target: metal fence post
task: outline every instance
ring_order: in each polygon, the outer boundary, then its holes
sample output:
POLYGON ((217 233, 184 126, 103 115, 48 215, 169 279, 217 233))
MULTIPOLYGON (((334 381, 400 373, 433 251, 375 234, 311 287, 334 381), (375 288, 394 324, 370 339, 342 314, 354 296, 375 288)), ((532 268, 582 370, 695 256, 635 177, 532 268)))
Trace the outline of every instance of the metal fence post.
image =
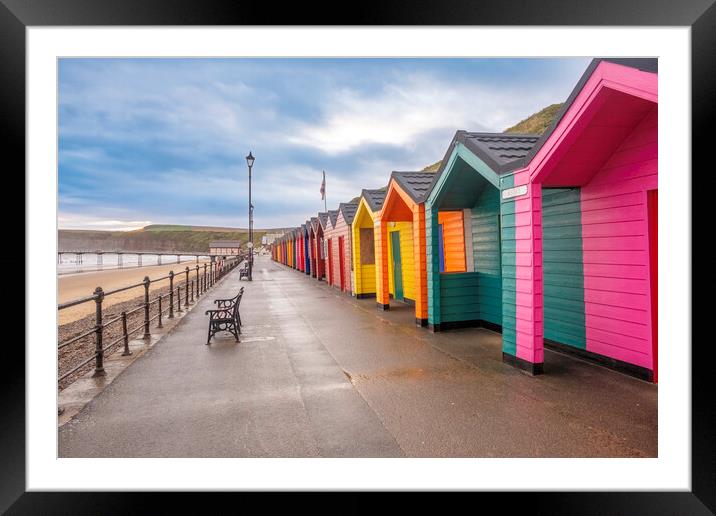
POLYGON ((159 295, 158 300, 158 321, 157 328, 163 328, 162 319, 162 295, 159 295))
POLYGON ((169 271, 169 311, 168 318, 170 319, 174 318, 174 306, 173 281, 174 275, 173 271, 169 271))
POLYGON ((206 293, 207 287, 207 265, 208 264, 204 263, 203 268, 203 280, 204 290, 206 293))
POLYGON ((149 291, 150 279, 146 275, 143 281, 144 287, 144 332, 143 339, 150 339, 151 337, 149 325, 149 312, 150 308, 149 303, 149 291))
POLYGON ((183 312, 181 305, 181 287, 179 286, 176 287, 177 293, 177 312, 179 313, 183 312))
POLYGON ((122 326, 124 345, 124 350, 121 356, 127 356, 132 354, 129 348, 129 341, 127 325, 127 318, 126 311, 123 311, 121 315, 122 319, 122 326))
POLYGON ((199 285, 200 287, 199 278, 199 269, 200 269, 199 265, 196 265, 196 298, 198 299, 200 292, 199 285))
POLYGON ((191 302, 193 305, 194 301, 194 292, 195 288, 194 284, 194 280, 192 279, 190 282, 190 284, 188 286, 191 297, 191 302))
POLYGON ((189 274, 189 268, 188 265, 185 269, 186 284, 185 287, 186 287, 185 294, 185 306, 188 307, 189 305, 189 281, 190 283, 189 274))
POLYGON ((95 369, 93 376, 103 376, 106 374, 103 366, 103 338, 102 315, 102 304, 104 296, 103 288, 97 287, 94 292, 96 307, 95 336, 96 346, 95 369))

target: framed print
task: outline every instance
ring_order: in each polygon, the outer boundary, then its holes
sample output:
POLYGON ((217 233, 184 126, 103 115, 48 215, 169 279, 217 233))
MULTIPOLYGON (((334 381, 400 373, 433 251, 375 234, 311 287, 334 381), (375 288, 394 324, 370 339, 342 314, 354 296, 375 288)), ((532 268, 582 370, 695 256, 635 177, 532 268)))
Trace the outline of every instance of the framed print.
MULTIPOLYGON (((711 347, 692 337, 692 222, 692 167, 702 168, 713 107, 716 10, 711 0, 674 5, 640 1, 574 5, 568 2, 424 5, 359 5, 349 18, 315 18, 306 6, 277 9, 253 3, 219 8, 194 3, 24 2, 1 0, 4 135, 25 181, 8 192, 26 191, 25 348, 7 345, 1 508, 11 513, 66 510, 135 510, 139 502, 128 494, 96 491, 391 491, 474 491, 526 509, 542 503, 557 513, 707 514, 716 510, 713 433, 707 369, 713 362, 711 347)), ((17 219, 17 207, 7 202, 7 220, 17 219)))

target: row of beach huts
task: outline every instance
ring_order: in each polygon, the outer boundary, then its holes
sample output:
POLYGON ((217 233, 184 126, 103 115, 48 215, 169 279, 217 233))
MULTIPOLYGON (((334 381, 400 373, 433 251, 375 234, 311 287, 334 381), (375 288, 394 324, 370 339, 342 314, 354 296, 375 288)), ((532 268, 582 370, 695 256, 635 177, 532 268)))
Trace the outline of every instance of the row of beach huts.
POLYGON ((357 201, 342 203, 334 210, 318 213, 273 242, 272 259, 358 298, 375 298, 381 310, 399 302, 414 306, 415 322, 434 332, 479 325, 502 333, 502 360, 533 374, 542 373, 545 347, 593 361, 652 382, 657 382, 657 271, 658 67, 656 59, 593 59, 550 127, 541 136, 457 131, 436 172, 392 172, 385 187, 362 190, 357 201))

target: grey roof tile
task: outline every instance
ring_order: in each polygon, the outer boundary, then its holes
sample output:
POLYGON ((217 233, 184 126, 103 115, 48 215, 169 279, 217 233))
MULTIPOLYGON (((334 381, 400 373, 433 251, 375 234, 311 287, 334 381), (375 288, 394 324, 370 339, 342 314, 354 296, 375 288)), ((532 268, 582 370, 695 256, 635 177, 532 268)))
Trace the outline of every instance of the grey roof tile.
POLYGON ((371 210, 371 211, 375 212, 381 209, 387 193, 387 189, 386 187, 379 189, 362 189, 361 195, 366 201, 371 210))
POLYGON ((433 181, 436 176, 435 172, 421 171, 412 172, 394 171, 391 176, 400 186, 416 203, 420 203, 424 201, 433 181))
POLYGON ((331 225, 334 226, 336 222, 338 214, 338 210, 329 210, 328 212, 328 216, 330 220, 331 225))
POLYGON ((343 217, 347 224, 350 225, 354 218, 358 207, 358 203, 341 203, 339 206, 339 211, 343 212, 343 217))
POLYGON ((325 231, 327 225, 328 219, 328 212, 319 212, 318 215, 318 219, 321 226, 325 231))

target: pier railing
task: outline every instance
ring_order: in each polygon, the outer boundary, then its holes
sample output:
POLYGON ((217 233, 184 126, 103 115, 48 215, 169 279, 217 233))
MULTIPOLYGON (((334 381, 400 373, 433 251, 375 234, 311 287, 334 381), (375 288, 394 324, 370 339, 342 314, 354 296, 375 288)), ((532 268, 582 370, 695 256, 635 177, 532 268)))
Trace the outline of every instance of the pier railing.
POLYGON ((84 368, 93 361, 95 362, 93 377, 105 375, 104 358, 122 344, 124 349, 122 355, 132 355, 129 346, 130 337, 141 330, 143 339, 151 339, 151 323, 156 321, 156 328, 162 328, 165 314, 167 319, 172 319, 187 309, 220 280, 239 265, 246 258, 242 255, 222 261, 188 267, 177 273, 170 271, 167 275, 151 280, 147 275, 142 282, 107 291, 99 287, 89 296, 58 304, 58 312, 85 303, 95 303, 95 323, 92 328, 57 344, 59 351, 87 337, 94 335, 95 350, 93 354, 60 375, 57 382, 62 381, 84 368), (107 297, 133 289, 143 288, 143 302, 134 309, 123 311, 119 315, 107 320, 103 319, 103 304, 107 297), (105 329, 113 325, 121 325, 118 337, 105 344, 104 337, 105 329), (150 286, 162 282, 168 282, 168 291, 164 294, 158 294, 152 299, 150 295, 150 286), (137 313, 142 313, 141 323, 129 328, 129 320, 135 321, 137 313), (149 316, 156 304, 155 315, 149 316))

